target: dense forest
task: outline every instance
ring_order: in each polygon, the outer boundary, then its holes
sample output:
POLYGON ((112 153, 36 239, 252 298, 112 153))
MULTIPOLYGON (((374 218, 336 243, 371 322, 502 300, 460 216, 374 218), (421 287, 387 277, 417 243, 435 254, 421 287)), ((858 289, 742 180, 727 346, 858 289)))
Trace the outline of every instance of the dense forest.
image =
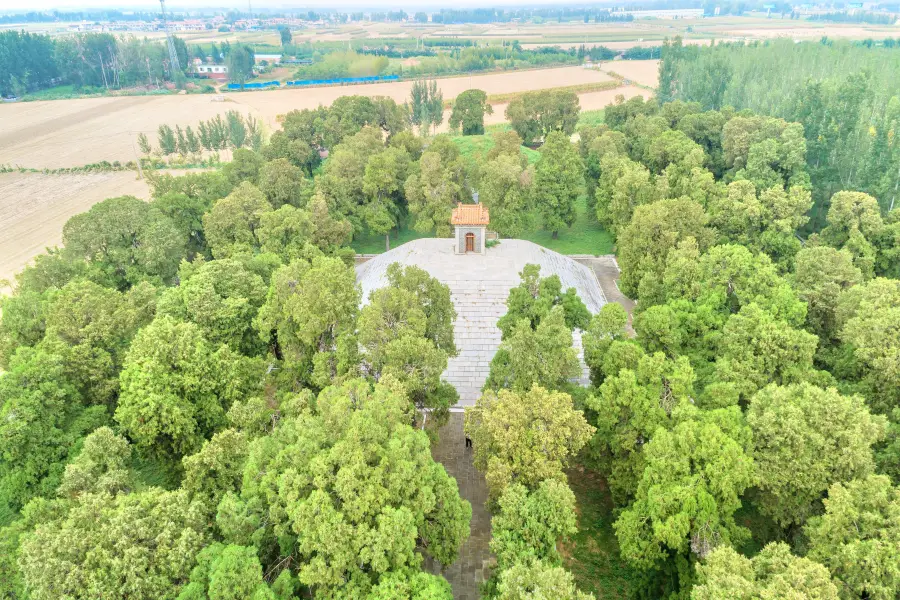
POLYGON ((152 85, 167 81, 183 80, 190 58, 186 44, 179 38, 174 38, 181 70, 176 72, 170 69, 168 52, 164 43, 136 38, 132 36, 122 37, 104 33, 89 33, 53 38, 49 36, 8 30, 0 33, 0 96, 20 95, 62 83, 71 84, 77 88, 86 86, 118 89, 138 85, 152 85))
MULTIPOLYGON (((405 108, 386 98, 347 97, 315 110, 292 111, 258 151, 241 147, 220 171, 151 176, 152 199, 110 198, 66 223, 62 243, 16 276, 14 293, 0 302, 0 598, 193 600, 326 598, 450 600, 450 584, 426 564, 451 565, 468 535, 472 508, 429 450, 458 395, 440 376, 457 349, 449 289, 420 268, 391 266, 384 286, 362 299, 349 241, 368 232, 390 237, 402 221, 427 234, 447 236, 451 209, 477 191, 504 237, 541 227, 565 237, 578 199, 587 196, 593 215, 616 237, 621 291, 638 301, 632 320, 616 302, 592 316, 577 295, 532 265, 525 268, 497 325, 503 335, 481 398, 464 416, 475 464, 487 481, 494 566, 482 589, 483 598, 585 600, 623 595, 576 575, 562 543, 579 532, 579 508, 570 483, 593 474, 603 480, 614 506, 612 536, 593 552, 615 560, 627 595, 637 598, 766 598, 892 600, 900 593, 900 336, 900 213, 887 211, 882 197, 847 189, 832 194, 823 227, 801 240, 796 234, 808 225, 816 182, 805 126, 774 116, 692 102, 619 99, 605 110, 605 125, 577 127, 579 108, 575 94, 535 92, 513 100, 506 111, 512 128, 495 133, 489 153, 466 161, 452 137, 428 135, 436 119, 431 90, 424 83, 405 108), (580 329, 591 385, 572 383, 582 369, 571 341, 580 329), (538 160, 530 164, 522 140, 541 147, 538 160)), ((480 134, 488 107, 484 92, 472 89, 454 103, 451 120, 458 132, 480 134)))
POLYGON ((718 110, 728 106, 782 118, 802 125, 807 146, 806 155, 816 206, 810 222, 814 229, 824 227, 829 198, 839 190, 860 190, 876 196, 886 212, 896 205, 900 198, 900 145, 895 134, 900 124, 900 47, 891 40, 879 47, 843 41, 823 40, 819 43, 794 43, 788 39, 761 44, 719 44, 711 48, 683 46, 678 38, 663 48, 660 87, 661 98, 699 102, 704 108, 718 110))

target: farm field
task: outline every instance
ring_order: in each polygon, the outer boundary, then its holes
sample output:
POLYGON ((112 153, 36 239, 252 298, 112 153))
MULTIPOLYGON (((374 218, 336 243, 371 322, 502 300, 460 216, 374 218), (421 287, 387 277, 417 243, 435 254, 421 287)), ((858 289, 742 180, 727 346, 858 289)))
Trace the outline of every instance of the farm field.
MULTIPOLYGON (((116 172, 93 174, 52 175, 16 172, 0 174, 0 231, 4 232, 0 238, 0 279, 10 279, 32 259, 47 248, 61 244, 63 226, 70 217, 87 210, 94 204, 107 198, 126 195, 149 199, 149 190, 145 182, 131 172, 116 172)), ((0 293, 6 290, 0 285, 0 293)))
POLYGON ((606 72, 612 72, 617 74, 640 85, 642 85, 655 88, 658 82, 659 60, 648 60, 646 61, 615 61, 605 62, 601 65, 601 69, 606 72))
MULTIPOLYGON (((277 116, 294 109, 313 108, 321 104, 327 105, 343 95, 389 96, 401 103, 408 98, 412 82, 226 94, 226 102, 214 102, 211 95, 115 97, 20 103, 0 105, 0 163, 31 168, 55 168, 76 166, 102 161, 126 161, 135 159, 134 141, 141 131, 154 141, 157 127, 162 124, 187 126, 234 109, 259 118, 271 131, 277 128, 277 116)), ((468 89, 476 88, 495 94, 608 81, 612 78, 603 72, 575 67, 565 67, 530 71, 521 71, 441 79, 437 80, 447 100, 468 89)), ((648 93, 639 89, 620 88, 615 90, 582 94, 582 107, 586 109, 601 108, 619 93, 629 96, 648 93)), ((502 122, 504 107, 499 106, 490 122, 502 122)))

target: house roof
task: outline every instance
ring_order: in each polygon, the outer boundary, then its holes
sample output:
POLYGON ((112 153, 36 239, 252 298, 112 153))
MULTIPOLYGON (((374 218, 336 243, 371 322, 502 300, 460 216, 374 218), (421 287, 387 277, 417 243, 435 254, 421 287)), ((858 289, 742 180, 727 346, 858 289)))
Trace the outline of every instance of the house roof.
POLYGON ((489 225, 489 210, 482 204, 466 204, 458 203, 458 206, 452 211, 451 222, 452 225, 489 225))

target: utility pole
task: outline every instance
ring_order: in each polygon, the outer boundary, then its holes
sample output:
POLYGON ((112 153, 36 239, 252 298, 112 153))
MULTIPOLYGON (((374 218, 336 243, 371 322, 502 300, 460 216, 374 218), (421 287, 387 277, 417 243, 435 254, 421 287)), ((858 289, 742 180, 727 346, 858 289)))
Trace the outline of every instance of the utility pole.
POLYGON ((181 70, 173 39, 170 32, 166 16, 165 7, 165 0, 160 0, 163 25, 166 36, 170 61, 170 71, 174 82, 176 72, 181 70))

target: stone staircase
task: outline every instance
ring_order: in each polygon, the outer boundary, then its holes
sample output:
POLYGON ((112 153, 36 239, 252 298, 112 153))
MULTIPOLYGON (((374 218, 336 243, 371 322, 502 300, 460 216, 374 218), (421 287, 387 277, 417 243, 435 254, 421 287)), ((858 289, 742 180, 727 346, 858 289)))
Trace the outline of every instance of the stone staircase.
MULTIPOLYGON (((595 276, 591 269, 569 258, 531 243, 519 240, 505 240, 484 255, 455 255, 452 250, 453 240, 437 239, 421 239, 403 245, 357 266, 357 278, 362 288, 364 305, 372 290, 386 285, 385 270, 393 262, 421 267, 449 287, 457 315, 454 325, 455 342, 460 354, 450 360, 442 377, 456 388, 460 397, 457 408, 474 405, 489 374, 490 362, 501 343, 501 332, 496 326, 498 319, 506 313, 506 301, 510 289, 520 283, 519 273, 527 263, 541 264, 541 276, 559 275, 564 290, 574 286, 591 313, 596 313, 606 301, 595 276)), ((581 358, 581 336, 579 331, 574 331, 573 345, 581 358)), ((582 361, 582 384, 588 383, 588 371, 582 361)))

